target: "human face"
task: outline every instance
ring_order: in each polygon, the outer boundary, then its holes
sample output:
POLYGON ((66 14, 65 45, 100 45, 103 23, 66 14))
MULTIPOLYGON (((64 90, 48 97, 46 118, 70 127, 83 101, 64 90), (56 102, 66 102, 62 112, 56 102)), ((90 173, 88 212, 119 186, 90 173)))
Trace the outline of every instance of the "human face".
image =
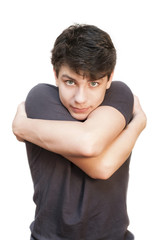
POLYGON ((104 98, 106 90, 107 89, 109 88, 112 80, 112 75, 109 80, 109 82, 107 76, 97 80, 91 80, 80 75, 71 70, 68 66, 62 66, 60 69, 58 77, 57 77, 55 72, 56 83, 59 89, 59 96, 62 103, 68 110, 72 116, 74 118, 78 120, 85 120, 91 112, 99 106, 102 102, 104 98))

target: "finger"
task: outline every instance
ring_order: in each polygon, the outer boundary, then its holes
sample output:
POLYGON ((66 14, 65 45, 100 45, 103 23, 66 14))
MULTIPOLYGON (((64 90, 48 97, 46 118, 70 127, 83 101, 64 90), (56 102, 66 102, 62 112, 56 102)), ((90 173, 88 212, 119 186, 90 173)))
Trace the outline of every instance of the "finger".
POLYGON ((27 115, 26 116, 25 106, 25 102, 21 102, 18 106, 17 113, 26 117, 27 115))
POLYGON ((24 139, 21 138, 17 136, 16 137, 19 142, 24 142, 24 139))

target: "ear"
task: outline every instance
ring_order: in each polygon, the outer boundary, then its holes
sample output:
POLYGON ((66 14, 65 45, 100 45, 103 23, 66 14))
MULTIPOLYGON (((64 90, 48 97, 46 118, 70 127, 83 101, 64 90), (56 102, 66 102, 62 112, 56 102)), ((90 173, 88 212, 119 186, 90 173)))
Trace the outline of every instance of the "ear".
POLYGON ((111 74, 109 79, 107 83, 106 89, 109 89, 112 82, 113 77, 114 73, 114 70, 111 74))
POLYGON ((54 75, 56 84, 57 88, 58 86, 58 79, 55 69, 53 68, 54 75))

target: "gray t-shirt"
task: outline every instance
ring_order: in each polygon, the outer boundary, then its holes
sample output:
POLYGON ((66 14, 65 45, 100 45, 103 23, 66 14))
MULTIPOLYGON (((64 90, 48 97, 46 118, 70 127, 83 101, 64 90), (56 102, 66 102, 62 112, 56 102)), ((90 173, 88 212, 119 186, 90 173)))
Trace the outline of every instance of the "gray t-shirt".
MULTIPOLYGON (((64 239, 69 240, 134 240, 133 236, 127 229, 129 222, 126 205, 126 196, 128 183, 130 156, 126 161, 108 180, 96 180, 91 178, 79 168, 62 156, 44 149, 31 143, 26 142, 27 151, 30 168, 34 186, 34 201, 36 205, 35 219, 30 227, 33 239, 42 240, 60 240, 64 239)), ((26 100, 26 111, 29 118, 68 121, 77 121, 70 114, 60 101, 57 87, 47 84, 37 84, 29 93, 26 100)), ((120 111, 124 115, 127 125, 132 118, 133 104, 133 95, 127 85, 119 81, 113 81, 111 87, 107 91, 102 105, 112 106, 120 111)))

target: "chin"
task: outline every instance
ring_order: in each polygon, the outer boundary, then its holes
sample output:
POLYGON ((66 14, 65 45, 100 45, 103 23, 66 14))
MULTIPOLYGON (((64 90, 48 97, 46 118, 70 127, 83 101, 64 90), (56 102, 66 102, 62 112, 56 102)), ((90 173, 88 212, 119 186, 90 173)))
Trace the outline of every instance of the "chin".
POLYGON ((73 118, 77 120, 82 121, 86 120, 86 119, 88 116, 89 115, 79 114, 72 113, 74 114, 71 114, 73 118))

